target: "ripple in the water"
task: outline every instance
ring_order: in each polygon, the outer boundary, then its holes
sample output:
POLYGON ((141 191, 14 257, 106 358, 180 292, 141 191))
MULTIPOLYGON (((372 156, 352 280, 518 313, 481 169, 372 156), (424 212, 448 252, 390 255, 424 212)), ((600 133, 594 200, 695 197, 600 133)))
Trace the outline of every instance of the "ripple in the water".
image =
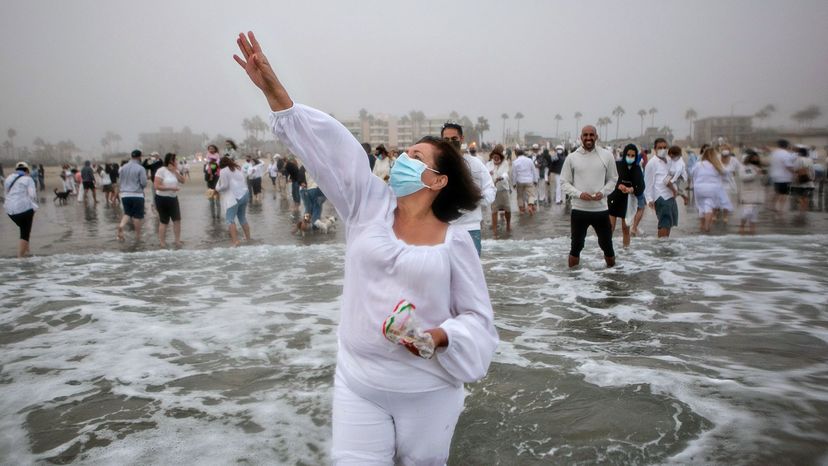
MULTIPOLYGON (((684 238, 672 242, 638 241, 632 250, 619 252, 619 268, 605 271, 600 258, 585 255, 582 269, 565 270, 566 239, 485 242, 484 265, 502 342, 487 378, 469 387, 466 408, 455 433, 450 464, 661 464, 666 463, 725 464, 820 463, 828 447, 828 325, 825 292, 828 279, 821 271, 828 257, 828 236, 684 238)), ((232 249, 38 256, 25 264, 0 259, 0 411, 0 462, 7 464, 55 463, 108 464, 325 464, 329 461, 331 392, 344 250, 338 243, 309 246, 263 246, 232 249)), ((586 250, 598 250, 592 238, 586 250)))

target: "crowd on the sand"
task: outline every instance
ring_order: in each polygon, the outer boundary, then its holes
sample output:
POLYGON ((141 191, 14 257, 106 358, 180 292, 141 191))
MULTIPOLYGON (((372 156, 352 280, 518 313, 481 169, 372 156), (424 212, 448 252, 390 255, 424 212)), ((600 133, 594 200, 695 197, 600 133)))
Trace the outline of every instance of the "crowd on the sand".
MULTIPOLYGON (((480 254, 481 250, 481 227, 489 227, 495 240, 511 234, 514 204, 518 215, 538 216, 558 205, 571 212, 573 241, 580 243, 588 227, 593 226, 605 253, 611 257, 612 237, 620 222, 622 246, 629 247, 632 237, 648 235, 639 226, 649 206, 657 217, 657 237, 668 237, 672 228, 678 225, 679 213, 688 205, 697 209, 700 233, 709 233, 716 222, 725 228, 734 217, 738 219, 740 234, 755 234, 758 217, 763 209, 772 213, 774 220, 784 220, 789 209, 797 212, 792 221, 804 226, 807 211, 828 209, 825 200, 826 165, 815 148, 778 141, 776 148, 733 147, 721 138, 696 150, 672 145, 660 137, 649 147, 600 147, 595 134, 582 134, 579 142, 565 145, 489 146, 486 151, 479 150, 476 142, 465 144, 461 125, 447 121, 440 136, 460 149, 484 197, 477 209, 456 220, 469 231, 480 254), (587 173, 581 175, 577 161, 587 146, 604 160, 597 171, 582 167, 587 173), (581 198, 585 175, 598 184, 600 198, 581 198)), ((107 206, 124 211, 115 236, 123 242, 127 225, 132 224, 136 240, 141 240, 146 203, 158 220, 157 234, 160 247, 166 247, 167 228, 171 222, 176 248, 183 245, 180 234, 181 212, 177 197, 182 184, 192 181, 190 167, 201 163, 210 215, 226 222, 231 245, 240 245, 239 226, 245 240, 252 238, 245 211, 249 204, 262 203, 264 177, 268 177, 273 191, 293 203, 290 212, 294 235, 328 233, 336 228, 336 216, 322 217, 325 196, 294 154, 242 153, 231 139, 220 149, 211 143, 204 152, 179 160, 175 153, 153 152, 146 157, 137 149, 122 163, 94 163, 87 161, 80 167, 64 164, 59 171, 54 202, 61 205, 73 201, 98 204, 98 190, 107 206)), ((20 227, 19 257, 29 254, 29 238, 38 204, 37 192, 46 190, 45 167, 19 162, 4 183, 6 213, 20 227)), ((371 172, 388 184, 392 169, 403 149, 363 144, 371 172)), ((577 260, 581 245, 576 243, 571 252, 570 265, 577 260)))

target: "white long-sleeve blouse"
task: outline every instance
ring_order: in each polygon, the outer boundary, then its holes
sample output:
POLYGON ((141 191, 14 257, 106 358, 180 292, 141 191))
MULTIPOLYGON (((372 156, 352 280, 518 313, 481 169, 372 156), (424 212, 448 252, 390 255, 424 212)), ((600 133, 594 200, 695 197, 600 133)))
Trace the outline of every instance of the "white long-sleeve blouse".
POLYGON ((423 392, 475 381, 485 376, 498 342, 489 295, 481 264, 470 235, 461 227, 449 225, 444 243, 433 246, 410 245, 397 238, 393 230, 396 197, 384 182, 372 174, 362 146, 343 125, 325 113, 296 103, 291 109, 271 113, 270 120, 273 132, 299 158, 343 219, 346 235, 345 272, 338 340, 337 369, 365 384, 383 390, 399 392, 423 392), (387 341, 381 331, 382 323, 402 298, 414 304, 422 329, 441 327, 448 336, 448 347, 437 350, 435 358, 428 360, 414 356, 403 347, 387 341))

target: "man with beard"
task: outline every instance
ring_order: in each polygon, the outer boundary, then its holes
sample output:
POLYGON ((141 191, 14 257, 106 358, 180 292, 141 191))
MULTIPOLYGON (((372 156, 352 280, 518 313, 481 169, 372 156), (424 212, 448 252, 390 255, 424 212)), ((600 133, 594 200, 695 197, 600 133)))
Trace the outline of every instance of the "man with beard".
POLYGON ((590 226, 595 230, 599 244, 604 253, 605 261, 608 267, 615 266, 615 256, 612 241, 612 230, 606 197, 614 190, 618 176, 614 158, 610 152, 596 146, 597 131, 594 126, 588 125, 583 128, 581 134, 581 146, 567 157, 562 168, 561 179, 563 191, 572 198, 571 223, 571 248, 568 260, 569 268, 579 265, 580 253, 583 248, 587 231, 590 226))

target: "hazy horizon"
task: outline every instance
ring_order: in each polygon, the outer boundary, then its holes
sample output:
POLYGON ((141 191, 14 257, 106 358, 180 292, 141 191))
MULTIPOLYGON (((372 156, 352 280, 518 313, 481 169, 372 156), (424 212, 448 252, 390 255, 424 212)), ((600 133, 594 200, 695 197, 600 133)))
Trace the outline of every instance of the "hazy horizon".
MULTIPOLYGON (((15 147, 30 146, 36 136, 51 142, 70 139, 87 154, 99 153, 105 131, 120 133, 122 151, 137 145, 137 134, 170 126, 243 139, 242 119, 258 115, 267 118, 268 106, 232 58, 237 33, 253 29, 294 100, 320 108, 341 118, 356 117, 359 109, 400 116, 417 109, 429 116, 446 116, 453 110, 474 120, 484 115, 492 127, 485 140, 499 139, 502 128, 500 114, 522 112, 521 131, 555 136, 554 114, 561 114, 560 133, 575 131, 574 111, 583 112, 582 125, 606 116, 613 118, 607 134, 615 138, 615 106, 625 109, 618 134, 636 136, 640 131, 639 109, 657 108, 655 126, 670 126, 678 138, 688 134, 685 111, 692 106, 700 116, 752 115, 769 103, 778 110, 761 125, 795 126, 789 115, 811 104, 821 107, 824 115, 815 123, 825 127, 828 106, 828 1, 803 1, 591 2, 424 2, 396 6, 377 1, 323 2, 283 5, 260 1, 234 5, 213 1, 150 2, 52 2, 5 1, 0 31, 3 72, 0 76, 0 126, 3 141, 9 128, 16 129, 15 147)), ((506 124, 514 130, 516 121, 511 117, 506 124)))

